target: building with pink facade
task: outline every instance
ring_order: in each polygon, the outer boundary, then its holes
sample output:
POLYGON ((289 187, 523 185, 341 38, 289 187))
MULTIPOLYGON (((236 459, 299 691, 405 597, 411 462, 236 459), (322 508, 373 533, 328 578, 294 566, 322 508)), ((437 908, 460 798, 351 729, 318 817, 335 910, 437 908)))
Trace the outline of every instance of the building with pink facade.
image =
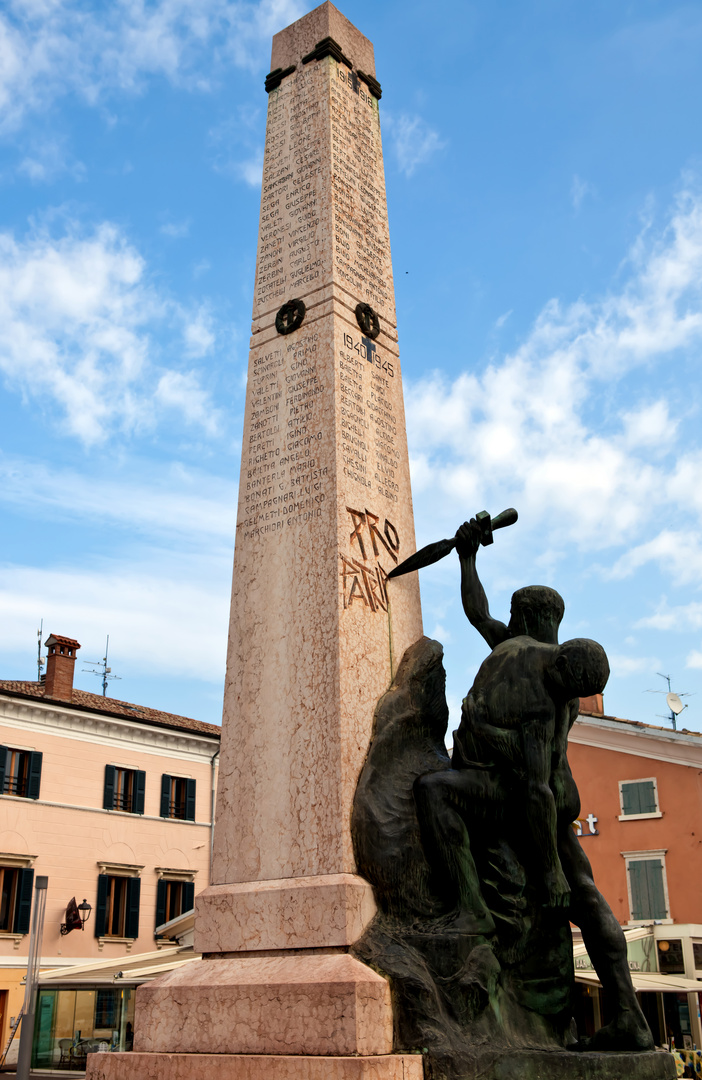
POLYGON ((166 955, 178 945, 155 934, 156 929, 193 907, 193 895, 209 883, 214 799, 220 731, 218 726, 73 689, 73 673, 79 642, 53 634, 47 639, 47 671, 40 682, 0 681, 0 1038, 4 1049, 23 1001, 34 874, 49 876, 41 969, 66 969, 66 994, 42 997, 44 1034, 51 1064, 59 1064, 61 1040, 94 1039, 114 1044, 129 1042, 134 994, 124 987, 77 985, 70 972, 99 960, 113 961, 162 949, 166 955), (68 906, 73 899, 91 906, 85 926, 65 933, 68 906))

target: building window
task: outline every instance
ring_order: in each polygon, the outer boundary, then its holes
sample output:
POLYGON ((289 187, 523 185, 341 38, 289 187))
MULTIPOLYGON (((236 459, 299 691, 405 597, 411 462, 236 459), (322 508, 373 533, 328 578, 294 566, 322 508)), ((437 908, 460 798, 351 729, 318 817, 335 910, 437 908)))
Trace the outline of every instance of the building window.
POLYGON ((172 776, 163 774, 162 779, 160 817, 195 821, 195 801, 196 781, 192 779, 172 776))
POLYGON ((145 772, 111 765, 105 765, 105 774, 103 804, 103 808, 109 810, 120 810, 131 813, 143 814, 144 810, 145 784, 145 772))
POLYGON ((12 867, 0 866, 0 933, 24 934, 29 933, 34 874, 34 870, 12 867))
POLYGON ((35 799, 39 798, 43 754, 37 752, 27 751, 0 746, 0 793, 35 799))
POLYGON ((693 941, 693 948, 694 964, 695 970, 702 970, 702 942, 698 941, 693 941))
POLYGON ((657 783, 655 777, 637 780, 619 782, 621 813, 619 820, 625 820, 635 818, 641 818, 662 817, 658 802, 657 783))
POLYGON ((194 881, 174 880, 160 878, 157 884, 156 915, 156 929, 182 914, 191 910, 194 905, 194 881))
POLYGON ((102 989, 98 988, 96 991, 95 1004, 94 1027, 100 1029, 114 1029, 116 1025, 119 1009, 119 1000, 120 992, 113 989, 102 989))
POLYGON ((669 920, 669 905, 664 851, 625 853, 627 877, 631 917, 631 922, 669 920))
POLYGON ((659 971, 666 974, 685 974, 685 968, 683 950, 683 944, 681 939, 659 939, 657 942, 658 968, 659 971))
POLYGON ((139 933, 140 878, 136 877, 126 877, 117 875, 99 874, 98 879, 98 887, 95 926, 95 937, 137 938, 139 933))

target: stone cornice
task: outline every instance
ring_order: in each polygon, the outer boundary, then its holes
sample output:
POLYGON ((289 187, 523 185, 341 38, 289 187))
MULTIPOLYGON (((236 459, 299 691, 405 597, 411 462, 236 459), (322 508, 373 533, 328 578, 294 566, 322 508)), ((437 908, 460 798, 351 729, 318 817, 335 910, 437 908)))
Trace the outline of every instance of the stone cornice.
POLYGON ((702 768, 702 740, 699 736, 624 723, 602 717, 580 716, 571 730, 569 737, 569 743, 584 745, 659 761, 696 768, 702 768))
POLYGON ((133 720, 72 709, 70 705, 63 706, 47 702, 8 696, 0 693, 0 726, 5 725, 26 732, 32 730, 123 749, 127 746, 158 756, 180 757, 185 760, 197 759, 211 761, 220 741, 209 735, 143 724, 133 720))

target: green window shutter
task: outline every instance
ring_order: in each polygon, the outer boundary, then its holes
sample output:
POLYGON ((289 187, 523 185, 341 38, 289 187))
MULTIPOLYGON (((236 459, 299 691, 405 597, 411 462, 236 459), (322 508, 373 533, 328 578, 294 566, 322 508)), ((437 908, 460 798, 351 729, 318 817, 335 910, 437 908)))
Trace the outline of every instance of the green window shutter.
POLYGON ((103 795, 103 809, 110 810, 114 809, 114 795, 116 772, 116 768, 109 764, 105 766, 104 790, 103 795))
POLYGON ((624 815, 636 814, 640 813, 639 784, 627 782, 622 784, 622 806, 624 815))
POLYGON ((668 913, 666 908, 663 878, 663 869, 662 862, 657 859, 643 862, 646 869, 649 903, 648 917, 655 919, 667 918, 668 913))
POLYGON ((185 818, 185 820, 195 821, 195 816, 196 780, 194 779, 188 779, 186 782, 185 818))
POLYGON ((6 765, 8 750, 7 746, 0 746, 0 794, 3 792, 5 779, 6 765))
POLYGON ((146 775, 144 771, 136 771, 134 778, 133 812, 139 814, 144 814, 145 790, 145 779, 146 775))
POLYGON ((98 877, 98 883, 96 907, 94 929, 95 937, 99 938, 104 936, 106 932, 107 908, 107 903, 109 884, 109 876, 101 873, 98 877))
POLYGON ((165 818, 170 817, 170 797, 171 779, 170 775, 162 774, 160 809, 160 816, 165 818))
POLYGON ((629 872, 631 891, 631 920, 640 920, 647 917, 648 898, 647 879, 645 869, 645 862, 636 860, 629 863, 629 872))
POLYGON ((183 882, 182 889, 182 913, 192 910, 194 906, 194 899, 195 891, 194 882, 183 882))
POLYGON ((658 808, 656 802, 655 786, 653 780, 649 781, 626 782, 622 784, 622 806, 624 815, 631 815, 657 812, 658 808))
POLYGON ((167 921, 166 914, 166 906, 167 884, 165 880, 161 878, 157 883, 156 912, 155 926, 158 927, 162 925, 167 921))
POLYGON ((25 934, 29 933, 30 925, 34 873, 34 869, 18 869, 17 892, 13 929, 15 933, 25 934))
POLYGON ((129 878, 127 881, 126 904, 125 933, 125 937, 130 938, 138 938, 139 932, 140 878, 129 878))
POLYGON ((632 902, 632 920, 667 918, 668 914, 666 907, 663 880, 663 866, 661 860, 657 859, 630 861, 629 868, 632 902))
POLYGON ((41 752, 31 752, 29 756, 27 778, 27 797, 35 800, 39 798, 43 755, 41 752))
POLYGON ((643 781, 637 785, 639 790, 640 813, 655 813, 658 809, 656 802, 655 786, 653 781, 643 781))

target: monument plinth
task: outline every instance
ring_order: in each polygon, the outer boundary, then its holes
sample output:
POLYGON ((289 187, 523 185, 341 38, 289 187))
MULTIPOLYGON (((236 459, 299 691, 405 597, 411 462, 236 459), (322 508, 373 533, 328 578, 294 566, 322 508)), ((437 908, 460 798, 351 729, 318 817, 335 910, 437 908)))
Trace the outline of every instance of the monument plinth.
POLYGON ((421 1057, 392 1054, 393 1022, 388 982, 347 952, 376 912, 371 886, 356 874, 350 827, 354 791, 369 743, 375 705, 392 681, 403 653, 422 633, 417 575, 387 585, 388 572, 415 549, 378 106, 381 90, 376 78, 372 44, 329 3, 325 3, 273 38, 257 264, 241 467, 212 883, 196 900, 195 946, 204 958, 139 988, 133 1054, 93 1056, 89 1077, 193 1077, 213 1067, 234 1080, 254 1077, 413 1080, 422 1075, 421 1057))

